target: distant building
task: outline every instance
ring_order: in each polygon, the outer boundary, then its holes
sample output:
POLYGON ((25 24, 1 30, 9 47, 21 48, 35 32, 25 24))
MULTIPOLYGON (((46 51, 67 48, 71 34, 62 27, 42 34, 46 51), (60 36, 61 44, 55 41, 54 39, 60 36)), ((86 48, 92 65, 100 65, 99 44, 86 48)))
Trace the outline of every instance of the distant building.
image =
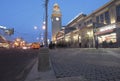
POLYGON ((14 29, 7 29, 6 27, 0 26, 0 42, 12 41, 12 36, 10 36, 14 33, 14 29))
POLYGON ((62 15, 58 4, 56 2, 53 7, 53 10, 51 18, 52 20, 52 40, 55 44, 56 39, 56 35, 61 29, 61 17, 62 15))

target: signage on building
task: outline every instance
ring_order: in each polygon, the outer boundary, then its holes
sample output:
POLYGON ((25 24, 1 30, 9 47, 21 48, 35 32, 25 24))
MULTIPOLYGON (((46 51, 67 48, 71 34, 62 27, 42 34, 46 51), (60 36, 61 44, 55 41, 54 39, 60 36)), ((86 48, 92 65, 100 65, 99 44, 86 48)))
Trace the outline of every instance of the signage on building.
POLYGON ((116 27, 116 25, 114 24, 110 25, 108 25, 100 28, 98 29, 99 31, 94 34, 98 35, 103 34, 111 32, 113 32, 113 31, 116 27))
POLYGON ((109 25, 101 28, 98 30, 101 32, 108 30, 110 30, 116 28, 116 25, 114 23, 113 25, 109 25))

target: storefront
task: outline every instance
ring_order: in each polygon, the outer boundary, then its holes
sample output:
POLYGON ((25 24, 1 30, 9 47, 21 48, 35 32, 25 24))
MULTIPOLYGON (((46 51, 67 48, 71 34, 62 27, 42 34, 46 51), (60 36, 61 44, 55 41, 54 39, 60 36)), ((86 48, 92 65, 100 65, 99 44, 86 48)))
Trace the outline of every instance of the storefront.
POLYGON ((109 25, 102 27, 98 28, 96 33, 95 33, 98 39, 99 48, 100 47, 116 47, 114 46, 117 42, 117 34, 115 30, 116 28, 116 24, 111 24, 113 25, 109 25))
POLYGON ((64 32, 61 31, 57 33, 56 38, 56 44, 60 46, 61 45, 63 45, 65 37, 64 36, 64 32))
POLYGON ((103 43, 105 40, 108 44, 110 42, 115 43, 117 42, 116 38, 117 40, 116 33, 110 33, 110 34, 99 36, 98 37, 98 41, 99 43, 103 43))
POLYGON ((72 40, 71 33, 69 33, 65 35, 65 44, 68 48, 69 47, 71 46, 72 40))

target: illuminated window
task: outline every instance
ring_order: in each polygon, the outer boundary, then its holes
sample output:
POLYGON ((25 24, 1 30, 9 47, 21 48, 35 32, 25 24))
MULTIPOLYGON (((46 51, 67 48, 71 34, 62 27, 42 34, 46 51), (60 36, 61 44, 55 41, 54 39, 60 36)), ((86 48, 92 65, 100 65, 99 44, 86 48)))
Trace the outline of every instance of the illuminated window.
POLYGON ((99 43, 103 43, 103 41, 106 41, 108 44, 111 40, 114 44, 115 43, 117 42, 116 38, 117 40, 116 33, 111 33, 111 34, 100 36, 98 37, 99 43))

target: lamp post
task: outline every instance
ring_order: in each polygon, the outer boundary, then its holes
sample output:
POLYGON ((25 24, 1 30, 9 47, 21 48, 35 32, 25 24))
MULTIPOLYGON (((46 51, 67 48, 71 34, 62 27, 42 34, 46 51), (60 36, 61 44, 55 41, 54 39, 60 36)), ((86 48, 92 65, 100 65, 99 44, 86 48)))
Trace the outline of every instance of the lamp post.
POLYGON ((48 33, 48 0, 45 0, 45 47, 48 47, 48 41, 47 43, 48 35, 47 37, 48 33))

